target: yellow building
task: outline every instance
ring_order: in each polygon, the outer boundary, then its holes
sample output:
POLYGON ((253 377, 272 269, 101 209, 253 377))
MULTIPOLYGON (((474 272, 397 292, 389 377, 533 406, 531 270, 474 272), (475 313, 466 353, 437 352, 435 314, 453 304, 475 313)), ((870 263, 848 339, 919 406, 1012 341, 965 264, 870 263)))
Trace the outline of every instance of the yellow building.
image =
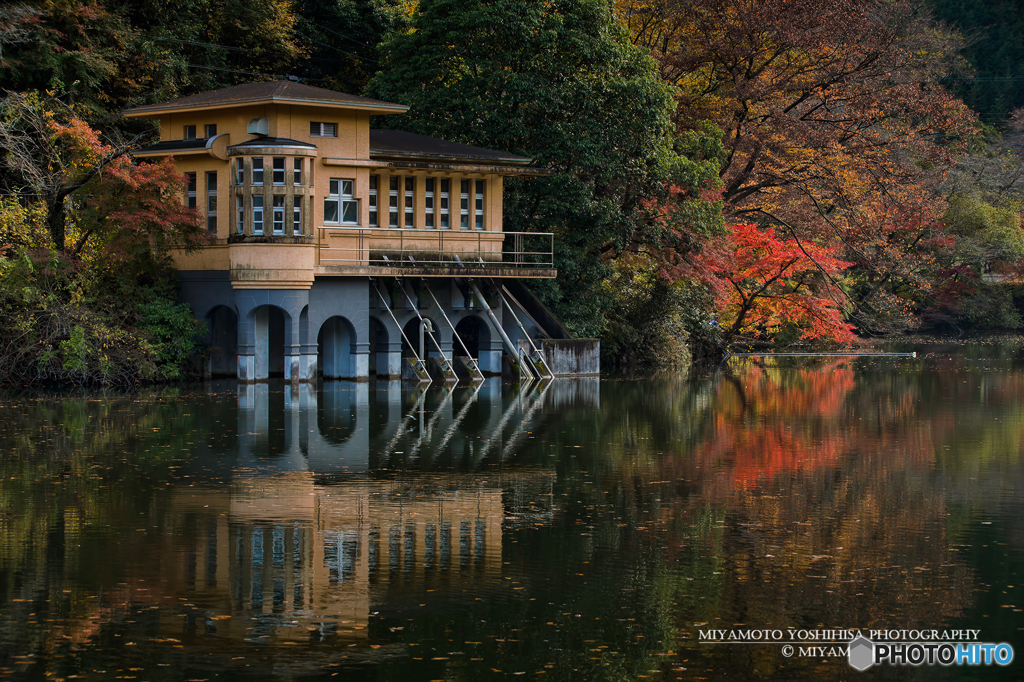
POLYGON ((375 375, 421 377, 432 366, 450 380, 457 371, 474 376, 501 371, 504 352, 529 365, 520 348, 534 350, 530 337, 549 336, 512 292, 520 278, 554 278, 552 234, 503 232, 502 224, 503 177, 547 175, 524 157, 404 132, 370 129, 370 116, 405 113, 407 107, 283 80, 236 86, 125 111, 128 117, 160 120, 161 141, 134 154, 142 159, 171 156, 188 179, 186 202, 205 216, 209 242, 201 251, 175 254, 184 299, 210 327, 208 374, 232 374, 244 381, 260 381, 277 374, 294 381, 315 380, 317 376, 362 379, 375 375))

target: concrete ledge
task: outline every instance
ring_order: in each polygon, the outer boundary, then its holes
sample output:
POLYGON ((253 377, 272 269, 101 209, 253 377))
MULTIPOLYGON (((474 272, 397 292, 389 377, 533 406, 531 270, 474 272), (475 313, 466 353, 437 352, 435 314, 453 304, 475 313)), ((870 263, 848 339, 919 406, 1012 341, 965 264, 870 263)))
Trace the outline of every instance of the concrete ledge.
POLYGON ((488 266, 481 267, 405 266, 352 266, 318 265, 313 268, 314 276, 332 276, 407 277, 411 276, 426 277, 457 277, 468 278, 477 277, 500 278, 543 278, 552 279, 557 276, 557 270, 552 268, 539 268, 488 266))

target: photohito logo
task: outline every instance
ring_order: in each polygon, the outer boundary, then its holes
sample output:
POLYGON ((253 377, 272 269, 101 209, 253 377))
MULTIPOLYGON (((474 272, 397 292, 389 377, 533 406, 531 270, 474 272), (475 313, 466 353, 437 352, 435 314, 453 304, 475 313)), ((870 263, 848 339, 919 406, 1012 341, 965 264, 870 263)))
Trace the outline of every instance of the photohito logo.
POLYGON ((859 633, 856 638, 849 643, 848 648, 848 660, 850 665, 859 671, 865 670, 873 664, 874 650, 874 643, 859 633))
POLYGON ((875 643, 860 634, 848 644, 848 663, 857 670, 862 671, 876 664, 903 665, 917 666, 924 665, 992 665, 1007 666, 1013 661, 1014 653, 1012 646, 1006 643, 945 643, 923 642, 893 643, 875 643))

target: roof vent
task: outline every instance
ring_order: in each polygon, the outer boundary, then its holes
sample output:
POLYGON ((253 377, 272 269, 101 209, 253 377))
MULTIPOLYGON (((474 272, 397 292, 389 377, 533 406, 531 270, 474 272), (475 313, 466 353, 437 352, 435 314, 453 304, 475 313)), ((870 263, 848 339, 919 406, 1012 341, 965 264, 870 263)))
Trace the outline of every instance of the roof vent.
POLYGON ((252 119, 248 124, 247 131, 248 133, 262 136, 269 136, 269 117, 264 117, 262 118, 252 119))

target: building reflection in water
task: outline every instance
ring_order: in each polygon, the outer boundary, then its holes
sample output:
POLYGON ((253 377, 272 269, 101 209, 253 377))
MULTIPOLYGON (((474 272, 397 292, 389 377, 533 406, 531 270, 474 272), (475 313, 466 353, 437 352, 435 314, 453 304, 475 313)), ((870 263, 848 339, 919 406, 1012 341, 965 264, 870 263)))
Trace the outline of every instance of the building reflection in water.
POLYGON ((506 461, 535 419, 562 404, 597 404, 597 381, 536 385, 523 391, 492 381, 476 387, 409 392, 397 384, 328 382, 320 392, 303 385, 275 390, 267 385, 238 386, 238 455, 227 485, 196 484, 176 489, 169 511, 177 550, 160 563, 165 592, 196 607, 189 617, 165 611, 164 633, 184 626, 184 634, 213 634, 236 641, 282 643, 332 637, 365 639, 370 612, 386 609, 389 601, 405 603, 410 595, 431 591, 432 607, 446 602, 445 593, 461 593, 470 579, 477 595, 502 579, 502 522, 541 524, 551 521, 553 470, 480 466, 506 461))

